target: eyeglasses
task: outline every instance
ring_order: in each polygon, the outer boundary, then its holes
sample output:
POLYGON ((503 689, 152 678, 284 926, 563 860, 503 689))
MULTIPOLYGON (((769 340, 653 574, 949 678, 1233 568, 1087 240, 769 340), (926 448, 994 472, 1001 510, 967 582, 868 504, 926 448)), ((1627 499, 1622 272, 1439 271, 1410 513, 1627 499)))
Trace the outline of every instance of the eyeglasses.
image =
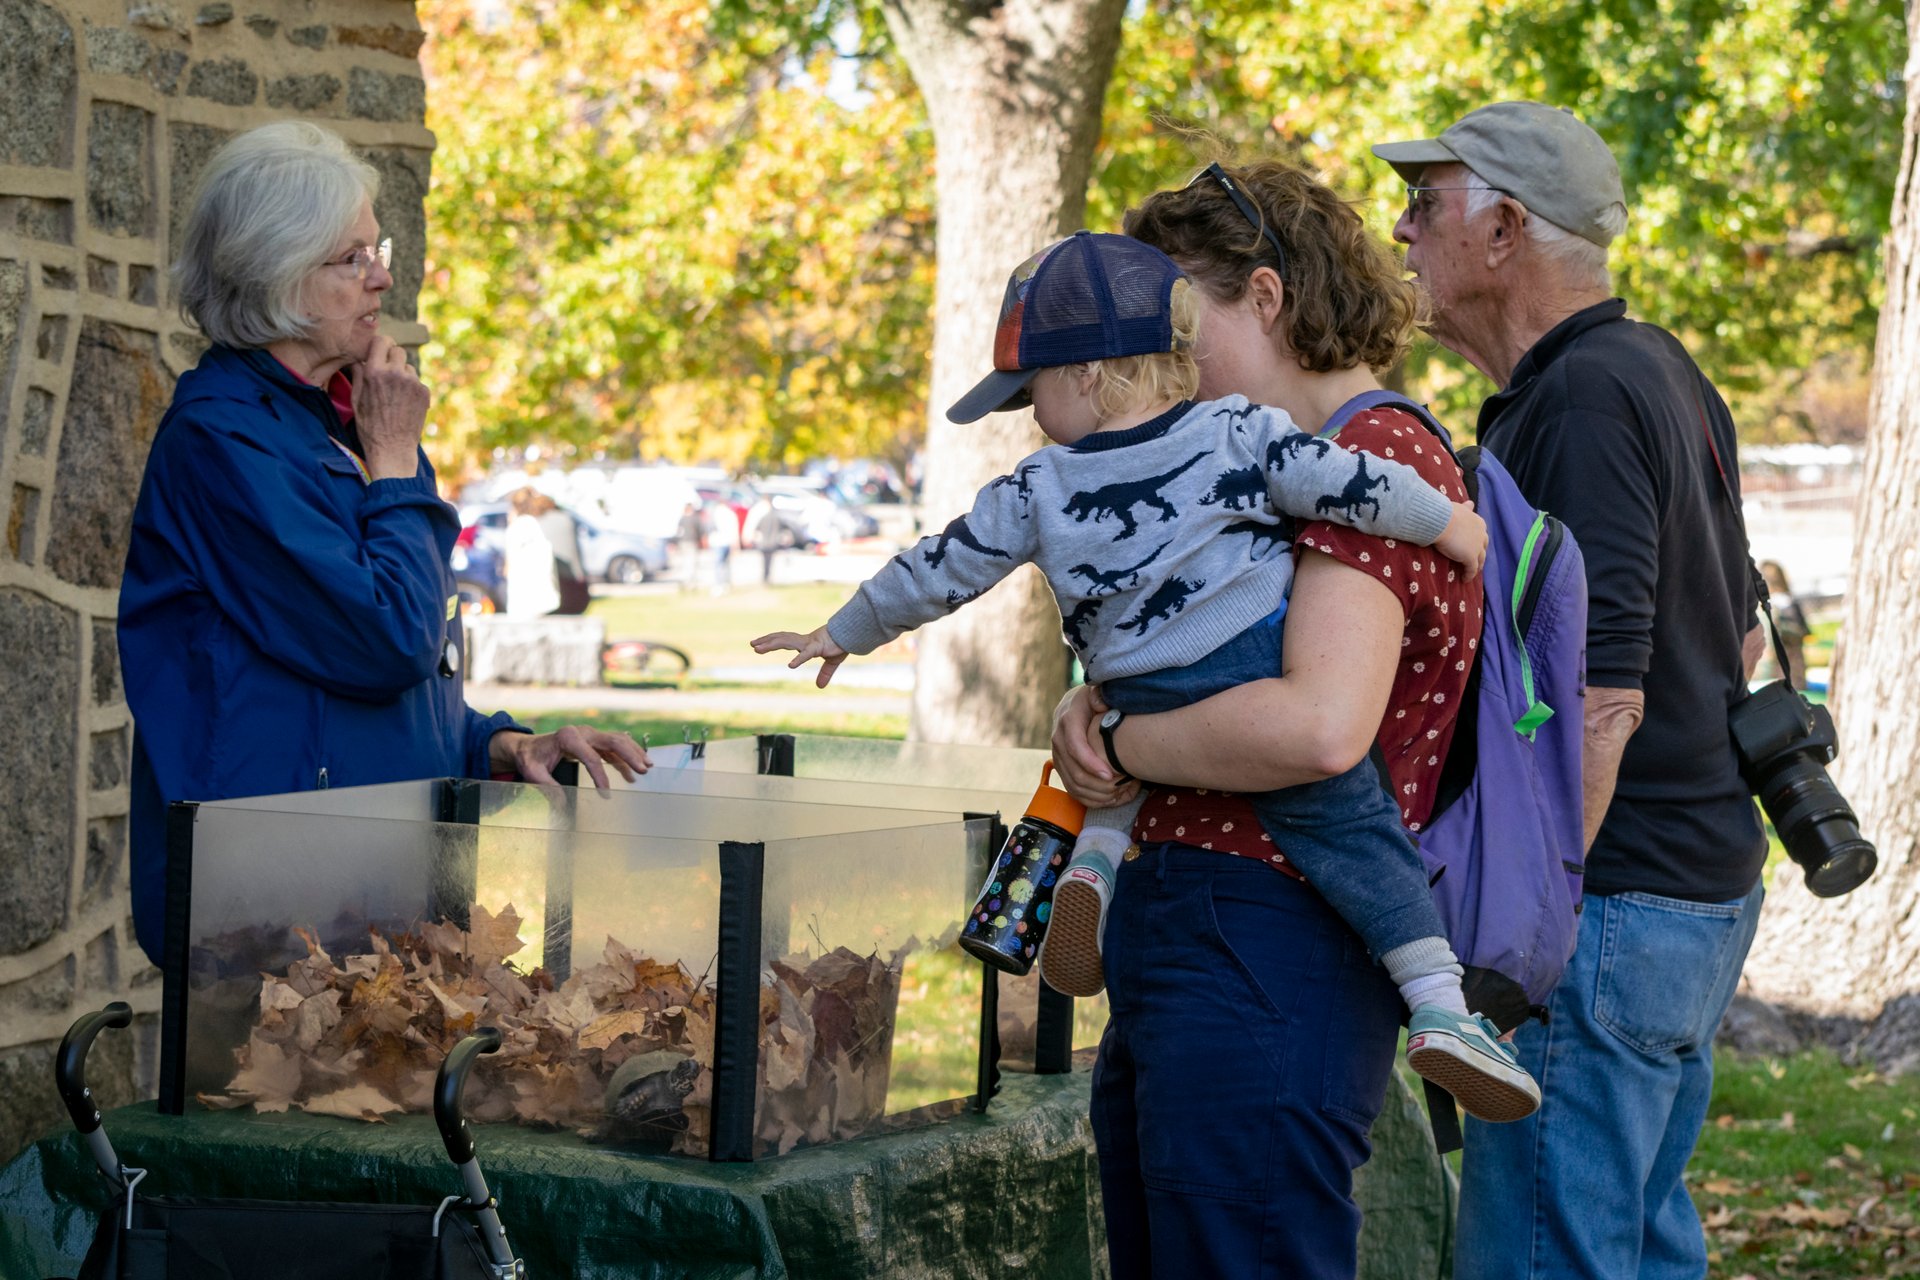
MULTIPOLYGON (((1422 213, 1431 210, 1434 206, 1434 202, 1423 200, 1422 195, 1429 192, 1464 191, 1489 188, 1475 188, 1463 186, 1419 186, 1408 184, 1406 188, 1407 197, 1406 212, 1413 221, 1418 221, 1422 213)), ((1508 193, 1493 188, 1503 195, 1508 193)))
POLYGON ((392 238, 384 238, 373 246, 359 246, 325 265, 352 269, 356 279, 364 279, 376 262, 383 269, 389 269, 392 261, 392 238))
POLYGON ((1211 164, 1187 184, 1189 188, 1201 180, 1210 178, 1217 182, 1249 224, 1255 227, 1273 249, 1277 260, 1277 272, 1284 281, 1286 274, 1286 254, 1276 235, 1254 205, 1244 196, 1235 182, 1217 162, 1211 164))

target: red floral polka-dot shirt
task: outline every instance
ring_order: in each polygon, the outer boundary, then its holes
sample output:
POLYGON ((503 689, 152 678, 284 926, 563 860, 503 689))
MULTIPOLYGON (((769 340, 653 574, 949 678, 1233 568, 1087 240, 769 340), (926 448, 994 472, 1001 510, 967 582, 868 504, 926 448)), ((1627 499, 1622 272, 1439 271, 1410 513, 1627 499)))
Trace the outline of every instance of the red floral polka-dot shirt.
MULTIPOLYGON (((1434 791, 1452 738, 1455 718, 1481 632, 1483 611, 1482 580, 1465 580, 1462 569, 1431 548, 1375 538, 1342 526, 1317 521, 1300 527, 1295 548, 1316 550, 1371 575, 1395 591, 1405 611, 1401 658, 1378 738, 1409 830, 1417 833, 1431 813, 1434 791)), ((1135 821, 1136 840, 1172 841, 1264 861, 1297 878, 1300 874, 1262 829, 1247 800, 1232 793, 1184 788, 1156 788, 1135 821)), ((1461 472, 1435 437, 1419 420, 1401 410, 1382 408, 1360 412, 1338 433, 1337 444, 1411 465, 1453 501, 1467 499, 1461 472)))

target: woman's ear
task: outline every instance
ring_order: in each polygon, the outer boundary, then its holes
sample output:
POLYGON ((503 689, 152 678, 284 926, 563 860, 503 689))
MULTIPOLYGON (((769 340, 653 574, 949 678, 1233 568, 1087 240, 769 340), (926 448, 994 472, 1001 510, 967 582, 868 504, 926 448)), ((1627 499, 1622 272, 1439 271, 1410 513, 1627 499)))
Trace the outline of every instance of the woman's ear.
POLYGON ((1285 287, 1277 272, 1271 268, 1263 266, 1255 269, 1248 279, 1245 295, 1259 319, 1262 332, 1270 334, 1284 311, 1285 287))

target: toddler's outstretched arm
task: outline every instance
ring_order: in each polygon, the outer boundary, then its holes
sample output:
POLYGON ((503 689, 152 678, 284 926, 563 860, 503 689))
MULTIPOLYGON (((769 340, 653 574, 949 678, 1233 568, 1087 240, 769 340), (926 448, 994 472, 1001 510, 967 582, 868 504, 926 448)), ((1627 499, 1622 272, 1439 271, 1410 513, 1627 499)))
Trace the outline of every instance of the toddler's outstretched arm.
POLYGON ((755 652, 763 654, 777 650, 797 650, 797 654, 788 664, 790 668, 797 668, 816 658, 822 659, 822 666, 816 678, 816 687, 826 688, 835 672, 848 655, 848 651, 836 643, 824 625, 809 633, 775 632, 754 639, 751 644, 755 652))

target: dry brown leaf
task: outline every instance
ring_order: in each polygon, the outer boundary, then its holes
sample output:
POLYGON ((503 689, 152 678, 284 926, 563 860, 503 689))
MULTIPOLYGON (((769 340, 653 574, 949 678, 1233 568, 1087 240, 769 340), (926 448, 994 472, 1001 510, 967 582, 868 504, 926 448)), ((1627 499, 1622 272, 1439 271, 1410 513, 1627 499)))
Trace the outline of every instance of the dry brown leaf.
POLYGON ((343 1118, 382 1122, 384 1114, 400 1111, 402 1106, 371 1086, 358 1085, 309 1099, 299 1104, 300 1108, 312 1114, 339 1116, 343 1118))
POLYGON ((578 1042, 581 1050, 605 1049, 624 1036, 644 1036, 648 1029, 649 1015, 643 1011, 628 1010, 609 1014, 596 1018, 581 1029, 578 1042))

